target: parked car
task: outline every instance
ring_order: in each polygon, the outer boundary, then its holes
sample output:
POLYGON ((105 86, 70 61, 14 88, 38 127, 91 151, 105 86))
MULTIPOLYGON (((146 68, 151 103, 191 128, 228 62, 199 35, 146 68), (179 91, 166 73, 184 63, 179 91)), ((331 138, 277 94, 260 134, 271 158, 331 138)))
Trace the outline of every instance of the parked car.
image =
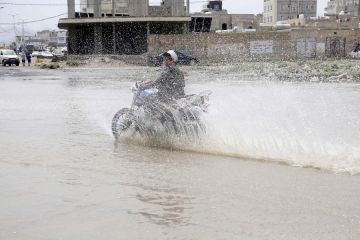
POLYGON ((358 43, 353 51, 349 53, 350 57, 356 59, 360 59, 360 43, 358 43))
POLYGON ((31 57, 36 57, 40 55, 40 52, 38 51, 33 51, 31 55, 33 56, 31 57))
POLYGON ((50 58, 50 60, 53 56, 53 54, 51 52, 47 51, 42 51, 38 57, 39 59, 39 57, 44 58, 50 58))
MULTIPOLYGON (((200 61, 196 58, 196 57, 188 55, 185 54, 177 51, 175 51, 178 57, 178 62, 176 63, 183 65, 194 65, 200 61)), ((150 55, 148 58, 148 65, 153 66, 158 66, 162 65, 163 61, 163 57, 162 54, 157 54, 159 55, 150 55)))
POLYGON ((32 57, 43 58, 52 58, 53 56, 53 54, 47 51, 35 51, 32 53, 32 57))
POLYGON ((67 47, 63 47, 62 49, 61 47, 61 51, 65 53, 68 51, 67 47))
POLYGON ((19 57, 13 50, 9 50, 3 49, 4 50, 0 50, 0 62, 1 62, 3 66, 9 65, 10 67, 12 64, 16 64, 14 65, 19 66, 20 62, 20 58, 19 57))
POLYGON ((52 53, 53 55, 52 61, 55 62, 59 61, 63 61, 67 59, 67 52, 65 51, 61 51, 64 49, 60 48, 55 49, 52 53))
POLYGON ((61 48, 56 48, 58 49, 55 49, 52 53, 54 56, 59 57, 64 57, 65 54, 64 53, 61 48))
POLYGON ((360 59, 360 51, 354 52, 356 51, 353 51, 349 53, 350 57, 356 59, 360 59))

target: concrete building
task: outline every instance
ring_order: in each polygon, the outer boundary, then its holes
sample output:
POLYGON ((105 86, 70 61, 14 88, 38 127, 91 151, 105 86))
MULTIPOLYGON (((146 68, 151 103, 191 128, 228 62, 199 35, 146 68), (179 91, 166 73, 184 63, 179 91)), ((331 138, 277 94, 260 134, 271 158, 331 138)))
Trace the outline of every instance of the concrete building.
POLYGON ((32 46, 33 46, 33 50, 39 51, 44 50, 47 46, 47 41, 36 36, 16 36, 16 45, 18 49, 22 49, 29 45, 32 46))
POLYGON ((16 36, 16 42, 17 46, 21 46, 22 44, 29 45, 33 45, 36 50, 43 50, 47 47, 62 47, 66 46, 67 40, 67 32, 62 30, 63 31, 55 31, 46 30, 38 32, 37 32, 35 36, 16 36))
POLYGON ((256 15, 250 14, 228 14, 227 10, 223 9, 221 0, 209 0, 204 6, 202 11, 198 13, 191 14, 192 20, 189 30, 193 32, 203 32, 219 30, 224 30, 236 28, 241 29, 257 29, 259 25, 259 22, 256 15))
MULTIPOLYGON (((128 7, 128 0, 113 0, 115 1, 109 0, 102 0, 100 4, 100 12, 103 13, 112 13, 112 12, 114 6, 114 12, 117 13, 124 13, 128 7)), ((81 0, 80 3, 80 11, 86 13, 94 13, 94 8, 95 0, 81 0)))
POLYGON ((75 12, 75 0, 68 0, 68 18, 60 19, 58 24, 59 28, 68 29, 68 50, 70 54, 141 54, 147 52, 148 38, 149 34, 181 34, 187 31, 191 18, 185 16, 186 11, 184 3, 184 0, 163 0, 159 6, 149 6, 149 0, 117 0, 113 1, 90 0, 81 2, 81 10, 84 12, 75 12), (110 10, 108 7, 110 2, 112 2, 110 10))
POLYGON ((49 30, 42 30, 44 31, 37 32, 35 39, 39 39, 48 47, 57 47, 66 46, 66 31, 62 30, 61 31, 49 30))
POLYGON ((342 14, 352 17, 359 17, 360 15, 360 0, 329 0, 325 9, 325 16, 338 16, 342 14))
POLYGON ((264 0, 263 19, 263 25, 268 26, 274 25, 277 21, 284 21, 290 19, 294 19, 298 18, 302 14, 306 17, 304 18, 316 17, 317 7, 317 0, 264 0))
POLYGON ((57 31, 57 47, 63 47, 67 45, 67 32, 65 31, 57 31))

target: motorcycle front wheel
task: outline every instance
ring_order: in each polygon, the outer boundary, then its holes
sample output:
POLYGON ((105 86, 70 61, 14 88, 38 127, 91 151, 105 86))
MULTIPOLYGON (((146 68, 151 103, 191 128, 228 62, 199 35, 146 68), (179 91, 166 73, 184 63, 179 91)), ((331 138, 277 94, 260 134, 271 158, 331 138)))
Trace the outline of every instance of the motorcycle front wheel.
POLYGON ((129 108, 124 108, 120 110, 114 115, 114 116, 112 120, 112 132, 115 138, 117 139, 126 132, 130 129, 132 128, 133 122, 131 111, 129 108))

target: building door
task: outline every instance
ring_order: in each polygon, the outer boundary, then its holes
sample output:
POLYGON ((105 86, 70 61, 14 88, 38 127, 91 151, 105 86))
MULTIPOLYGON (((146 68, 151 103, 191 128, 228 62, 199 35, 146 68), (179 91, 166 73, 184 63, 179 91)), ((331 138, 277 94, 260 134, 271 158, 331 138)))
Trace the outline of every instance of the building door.
POLYGON ((227 25, 228 24, 224 23, 222 25, 222 30, 227 30, 227 25))
POLYGON ((297 39, 296 46, 296 50, 297 58, 315 58, 316 56, 316 42, 314 38, 299 38, 301 39, 297 39))
POLYGON ((346 56, 345 47, 346 42, 346 38, 338 37, 328 37, 326 38, 326 42, 325 53, 326 57, 335 57, 337 58, 346 56))

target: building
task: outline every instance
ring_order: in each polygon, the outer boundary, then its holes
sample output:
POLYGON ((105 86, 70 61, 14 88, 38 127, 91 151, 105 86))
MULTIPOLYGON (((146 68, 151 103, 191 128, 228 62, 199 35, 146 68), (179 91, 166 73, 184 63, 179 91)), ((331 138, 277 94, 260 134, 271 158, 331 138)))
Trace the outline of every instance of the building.
POLYGON ((141 9, 145 9, 148 4, 148 1, 139 1, 135 0, 131 1, 127 0, 98 0, 100 1, 92 0, 81 0, 80 2, 80 6, 81 12, 86 13, 94 13, 94 9, 95 4, 98 4, 99 12, 105 16, 111 16, 112 14, 127 15, 129 14, 128 9, 129 11, 129 6, 130 8, 135 4, 140 4, 139 8, 141 9))
POLYGON ((24 44, 25 45, 33 45, 36 50, 43 50, 47 47, 62 47, 66 46, 67 40, 67 32, 63 30, 59 31, 43 30, 44 31, 37 32, 35 36, 16 36, 16 43, 19 47, 24 44))
POLYGON ((37 51, 41 50, 45 50, 45 49, 47 46, 47 41, 36 36, 16 36, 16 45, 18 49, 24 49, 26 45, 27 46, 32 46, 33 50, 37 50, 37 51))
POLYGON ((235 28, 240 29, 255 29, 259 27, 259 22, 256 15, 250 14, 230 14, 223 8, 221 0, 208 0, 208 2, 203 6, 203 10, 198 13, 191 14, 192 20, 189 31, 194 32, 204 32, 220 30, 226 30, 235 28))
POLYGON ((312 17, 316 17, 317 9, 317 0, 264 0, 263 19, 263 25, 268 26, 274 25, 277 21, 286 21, 286 20, 299 18, 300 15, 304 15, 305 18, 308 19, 312 17))
POLYGON ((360 15, 360 0, 329 0, 325 9, 325 16, 338 16, 342 14, 345 15, 352 17, 359 17, 360 15))
POLYGON ((67 45, 67 32, 63 30, 61 31, 57 31, 57 47, 63 47, 67 45))
POLYGON ((184 0, 164 0, 157 6, 149 6, 149 0, 122 0, 108 1, 94 0, 82 1, 81 12, 75 12, 75 0, 68 0, 68 18, 60 19, 58 24, 59 28, 68 30, 68 52, 71 54, 103 54, 136 55, 145 53, 148 49, 148 36, 151 34, 179 34, 186 33, 191 18, 186 16, 186 10, 184 0))
POLYGON ((47 48, 48 47, 59 47, 66 46, 66 31, 62 30, 58 31, 52 30, 44 30, 36 33, 36 38, 41 40, 47 48))
POLYGON ((56 47, 57 43, 57 35, 56 31, 44 30, 36 33, 36 35, 38 39, 42 40, 45 44, 46 46, 55 47, 56 47))

